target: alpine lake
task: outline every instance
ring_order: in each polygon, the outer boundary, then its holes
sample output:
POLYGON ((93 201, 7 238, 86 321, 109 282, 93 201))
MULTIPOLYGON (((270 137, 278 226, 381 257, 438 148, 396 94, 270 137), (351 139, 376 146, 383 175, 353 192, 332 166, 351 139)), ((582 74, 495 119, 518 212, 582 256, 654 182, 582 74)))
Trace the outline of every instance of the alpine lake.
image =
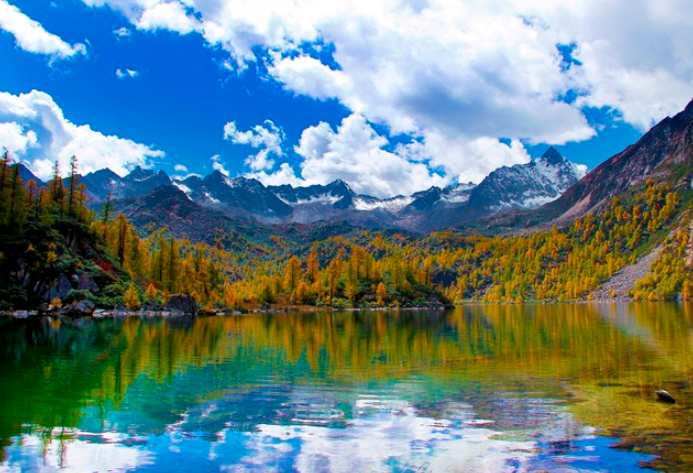
POLYGON ((494 306, 464 306, 451 311, 384 311, 254 314, 222 317, 62 319, 52 318, 0 319, 0 472, 250 471, 347 472, 482 472, 693 471, 693 304, 644 303, 627 305, 609 304, 494 306), (655 390, 667 389, 677 403, 658 403, 655 390))

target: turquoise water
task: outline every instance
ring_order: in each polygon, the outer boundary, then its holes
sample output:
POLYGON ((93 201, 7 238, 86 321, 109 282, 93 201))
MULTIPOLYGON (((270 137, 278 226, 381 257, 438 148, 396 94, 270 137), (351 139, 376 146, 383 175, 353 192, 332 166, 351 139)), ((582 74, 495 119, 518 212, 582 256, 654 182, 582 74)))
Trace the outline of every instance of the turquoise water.
POLYGON ((442 472, 641 471, 646 464, 665 471, 689 471, 690 426, 691 322, 689 306, 663 305, 466 307, 450 312, 394 312, 252 315, 191 320, 123 319, 65 321, 46 319, 0 321, 0 460, 0 471, 165 471, 442 472), (680 401, 673 406, 656 403, 653 393, 658 388, 668 388, 680 401))

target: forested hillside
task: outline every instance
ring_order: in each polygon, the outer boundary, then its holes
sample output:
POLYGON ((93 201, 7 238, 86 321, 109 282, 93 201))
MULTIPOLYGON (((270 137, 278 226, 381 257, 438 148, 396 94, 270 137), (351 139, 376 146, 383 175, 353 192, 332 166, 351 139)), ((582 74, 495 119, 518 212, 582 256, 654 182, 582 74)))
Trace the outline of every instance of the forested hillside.
POLYGON ((44 186, 22 181, 19 166, 12 164, 6 152, 1 164, 0 189, 3 198, 0 218, 0 303, 4 309, 34 308, 47 301, 59 306, 86 299, 108 309, 123 303, 128 309, 160 308, 170 294, 190 294, 206 310, 254 308, 264 304, 340 306, 433 306, 470 302, 506 303, 589 300, 592 292, 617 271, 661 244, 663 248, 651 274, 637 283, 632 295, 641 300, 690 299, 693 293, 689 246, 690 190, 682 195, 668 186, 649 181, 633 191, 612 199, 601 213, 578 218, 565 228, 514 236, 465 235, 448 230, 423 236, 391 231, 347 231, 344 235, 324 237, 324 233, 295 229, 253 241, 252 237, 220 238, 212 244, 176 238, 165 228, 136 228, 122 213, 114 214, 108 201, 97 213, 85 207, 84 189, 77 176, 77 159, 73 159, 66 186, 56 165, 53 179, 44 186))

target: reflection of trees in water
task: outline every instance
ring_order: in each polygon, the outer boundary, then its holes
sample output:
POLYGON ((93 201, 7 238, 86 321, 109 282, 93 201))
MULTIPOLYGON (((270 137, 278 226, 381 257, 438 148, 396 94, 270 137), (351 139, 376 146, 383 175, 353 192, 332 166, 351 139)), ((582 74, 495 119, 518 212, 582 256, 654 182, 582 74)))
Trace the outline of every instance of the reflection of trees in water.
MULTIPOLYGON (((543 416, 547 396, 562 400, 577 395, 573 386, 594 386, 593 396, 619 413, 628 406, 614 400, 649 399, 651 387, 675 375, 680 378, 691 373, 691 305, 643 304, 628 306, 553 305, 513 306, 469 306, 450 312, 368 312, 254 315, 177 320, 131 318, 123 320, 83 320, 74 325, 51 319, 5 320, 0 327, 0 365, 0 438, 5 446, 25 425, 44 426, 49 433, 54 426, 78 427, 88 406, 91 416, 103 420, 114 410, 138 413, 141 429, 156 435, 186 412, 188 428, 214 432, 230 425, 242 431, 260 423, 320 420, 337 426, 351 417, 358 385, 395 382, 400 398, 408 400, 421 415, 447 417, 467 404, 483 418, 492 418, 506 428, 543 416), (324 386, 322 398, 309 396, 302 386, 324 386), (630 391, 624 396, 622 385, 630 391)), ((580 414, 592 425, 600 425, 599 411, 587 409, 582 401, 580 414)))

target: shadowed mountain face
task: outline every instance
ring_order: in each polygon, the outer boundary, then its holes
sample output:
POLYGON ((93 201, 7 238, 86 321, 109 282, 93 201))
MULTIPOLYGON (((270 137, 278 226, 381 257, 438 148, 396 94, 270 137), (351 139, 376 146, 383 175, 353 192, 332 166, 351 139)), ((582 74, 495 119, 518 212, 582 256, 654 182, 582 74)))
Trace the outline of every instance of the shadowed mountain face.
POLYGON ((25 184, 28 184, 30 180, 33 180, 37 187, 44 186, 44 182, 33 174, 31 170, 22 163, 17 163, 17 167, 19 171, 19 175, 22 180, 25 184))
MULTIPOLYGON (((182 180, 173 180, 163 171, 156 172, 138 167, 128 175, 122 178, 107 169, 88 174, 80 179, 87 186, 87 196, 96 206, 110 197, 114 200, 127 199, 129 208, 145 212, 146 202, 153 203, 150 193, 160 187, 181 190, 176 199, 183 198, 230 218, 269 224, 291 223, 308 224, 318 222, 346 222, 357 227, 399 229, 425 231, 450 227, 513 209, 530 209, 557 198, 580 177, 579 169, 551 148, 540 158, 525 164, 499 168, 479 184, 456 184, 443 189, 436 187, 407 196, 398 196, 386 199, 356 194, 345 181, 338 180, 326 185, 295 187, 288 185, 266 187, 257 180, 243 177, 229 178, 217 170, 204 177, 192 176, 182 180)), ((162 210, 162 215, 170 215, 162 210)))
POLYGON ((638 142, 599 165, 576 184, 569 188, 561 197, 537 210, 531 217, 536 221, 567 221, 595 210, 612 197, 626 192, 650 179, 658 183, 669 183, 673 188, 690 185, 693 174, 693 100, 684 110, 672 118, 668 116, 645 134, 638 142))

